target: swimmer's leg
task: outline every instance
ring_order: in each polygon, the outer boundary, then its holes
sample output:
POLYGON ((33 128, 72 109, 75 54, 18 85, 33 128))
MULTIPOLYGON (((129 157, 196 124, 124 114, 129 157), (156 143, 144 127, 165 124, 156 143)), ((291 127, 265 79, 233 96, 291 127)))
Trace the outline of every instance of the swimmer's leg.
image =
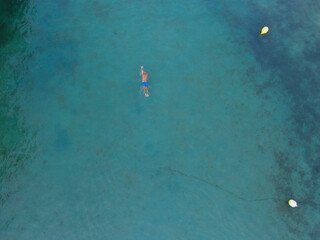
POLYGON ((145 95, 147 98, 149 96, 148 92, 148 88, 145 86, 143 86, 145 95))

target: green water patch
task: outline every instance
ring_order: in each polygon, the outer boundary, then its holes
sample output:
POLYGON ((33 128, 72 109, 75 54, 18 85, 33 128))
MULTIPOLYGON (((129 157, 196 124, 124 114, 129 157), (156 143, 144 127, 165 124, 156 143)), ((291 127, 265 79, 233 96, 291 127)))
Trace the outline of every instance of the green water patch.
POLYGON ((29 1, 25 0, 1 0, 0 3, 0 13, 1 11, 0 20, 0 45, 2 46, 12 41, 12 39, 17 37, 17 32, 20 32, 19 23, 23 18, 25 14, 25 9, 27 8, 28 4, 29 1))
POLYGON ((15 174, 25 163, 31 159, 36 149, 35 140, 35 133, 29 130, 24 121, 21 112, 19 101, 20 101, 19 84, 23 76, 25 70, 24 63, 28 56, 27 45, 24 36, 28 28, 28 25, 25 19, 25 12, 28 7, 28 1, 14 1, 0 1, 1 16, 0 17, 0 60, 1 64, 0 75, 0 161, 0 203, 2 203, 11 195, 11 190, 4 187, 15 175, 15 174))

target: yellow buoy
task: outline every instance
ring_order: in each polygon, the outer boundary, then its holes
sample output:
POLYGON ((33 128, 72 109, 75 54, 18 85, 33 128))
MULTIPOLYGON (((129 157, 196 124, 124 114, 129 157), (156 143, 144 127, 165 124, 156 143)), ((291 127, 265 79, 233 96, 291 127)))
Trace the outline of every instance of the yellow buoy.
POLYGON ((265 34, 269 31, 269 27, 266 26, 262 28, 260 35, 264 35, 265 34))
POLYGON ((289 205, 293 208, 298 207, 298 205, 296 201, 292 199, 291 198, 288 202, 289 205))

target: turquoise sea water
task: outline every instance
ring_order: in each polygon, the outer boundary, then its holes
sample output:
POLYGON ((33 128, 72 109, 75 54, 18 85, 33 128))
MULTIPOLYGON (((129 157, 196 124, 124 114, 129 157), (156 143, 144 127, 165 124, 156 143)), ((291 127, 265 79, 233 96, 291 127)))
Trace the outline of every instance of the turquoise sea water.
POLYGON ((147 1, 111 0, 49 0, 35 1, 2 0, 0 6, 1 11, 0 46, 1 55, 0 84, 0 140, 0 239, 148 239, 197 240, 320 239, 320 168, 319 81, 320 4, 315 1, 277 1, 151 0, 147 1), (141 89, 139 71, 142 64, 150 76, 149 84, 150 98, 145 98, 141 89), (259 38, 259 31, 265 24, 271 28, 269 34, 259 38), (286 202, 291 198, 298 200, 299 208, 290 208, 286 202))

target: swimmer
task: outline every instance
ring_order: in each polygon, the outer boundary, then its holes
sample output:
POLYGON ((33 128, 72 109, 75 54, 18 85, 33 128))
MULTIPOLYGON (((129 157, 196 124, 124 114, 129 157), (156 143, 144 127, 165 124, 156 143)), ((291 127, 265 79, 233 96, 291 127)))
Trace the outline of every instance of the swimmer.
POLYGON ((148 97, 149 97, 148 88, 147 77, 148 79, 149 75, 147 75, 147 73, 143 71, 143 66, 141 66, 141 72, 142 80, 142 84, 144 91, 145 96, 148 97))

